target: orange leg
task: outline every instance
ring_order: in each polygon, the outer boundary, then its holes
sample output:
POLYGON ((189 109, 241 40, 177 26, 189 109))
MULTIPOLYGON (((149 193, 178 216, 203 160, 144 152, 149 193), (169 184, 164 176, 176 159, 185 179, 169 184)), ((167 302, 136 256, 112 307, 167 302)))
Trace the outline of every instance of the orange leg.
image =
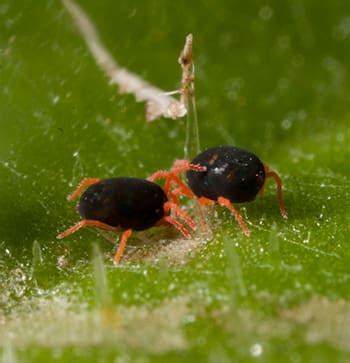
POLYGON ((157 171, 147 178, 148 181, 152 181, 153 182, 159 179, 164 178, 166 179, 168 177, 169 173, 169 171, 162 170, 158 170, 160 171, 157 171))
POLYGON ((190 233, 181 223, 177 221, 173 218, 170 216, 167 216, 163 217, 163 220, 168 223, 174 226, 184 237, 188 239, 191 238, 191 234, 190 233))
POLYGON ((167 215, 172 209, 177 216, 182 218, 191 228, 191 229, 195 231, 196 229, 196 225, 195 223, 186 211, 179 207, 176 203, 168 201, 164 205, 164 211, 167 215))
POLYGON ((205 197, 200 197, 198 200, 199 204, 202 206, 210 205, 214 205, 215 203, 216 202, 212 200, 205 197))
POLYGON ((245 235, 248 236, 250 235, 250 232, 248 227, 240 214, 229 200, 225 198, 221 197, 219 197, 217 201, 219 205, 223 206, 230 210, 245 235))
POLYGON ((169 191, 168 197, 169 201, 171 201, 177 205, 179 206, 179 200, 178 196, 183 194, 181 193, 176 193, 176 189, 175 191, 169 191))
POLYGON ((170 171, 160 170, 159 170, 147 178, 147 180, 154 182, 159 179, 164 178, 165 180, 164 188, 163 188, 165 193, 169 199, 173 200, 177 205, 178 203, 178 198, 173 193, 170 189, 172 180, 172 174, 170 171))
POLYGON ((180 187, 174 190, 172 190, 170 196, 172 196, 168 199, 170 199, 175 203, 178 205, 179 205, 179 196, 186 196, 190 198, 194 198, 194 194, 190 195, 184 191, 184 189, 180 187))
POLYGON ((79 184, 77 188, 66 198, 70 201, 71 201, 77 198, 81 194, 83 190, 90 186, 95 184, 99 182, 101 180, 98 178, 84 178, 79 184))
POLYGON ((193 199, 194 195, 190 188, 180 179, 178 175, 184 171, 189 170, 193 170, 202 171, 207 169, 201 166, 191 164, 187 161, 183 160, 178 160, 175 164, 175 168, 173 167, 170 171, 166 171, 162 170, 156 172, 149 177, 148 178, 149 181, 155 181, 159 179, 164 178, 165 179, 164 190, 169 199, 178 204, 178 195, 182 194, 193 199), (177 184, 179 188, 175 192, 171 190, 171 184, 177 184))
POLYGON ((190 198, 194 198, 194 194, 190 188, 184 183, 182 181, 178 176, 170 174, 166 181, 164 188, 164 190, 167 194, 168 198, 178 205, 179 205, 179 200, 178 198, 181 194, 190 198), (177 184, 178 188, 174 190, 171 190, 171 185, 173 184, 177 184))
POLYGON ((186 171, 186 167, 191 163, 189 161, 184 159, 179 159, 181 160, 175 160, 171 168, 171 170, 173 170, 185 168, 186 171))
POLYGON ((203 166, 196 164, 192 164, 187 160, 176 160, 173 165, 170 171, 175 174, 177 175, 190 170, 199 172, 203 172, 207 170, 208 169, 204 166, 203 166))
MULTIPOLYGON (((171 192, 173 197, 174 198, 178 201, 178 195, 179 196, 186 195, 185 193, 184 195, 182 188, 179 188, 175 189, 171 192)), ((179 204, 177 201, 176 205, 177 204, 179 204)))
MULTIPOLYGON (((170 182, 176 183, 178 185, 178 189, 176 189, 178 195, 181 191, 181 194, 186 196, 190 198, 194 198, 194 194, 190 188, 176 175, 171 175, 170 178, 170 182)), ((173 192, 175 192, 174 190, 173 192)))
POLYGON ((86 227, 96 227, 103 230, 118 232, 118 227, 114 227, 96 220, 82 220, 76 224, 58 235, 56 239, 62 239, 71 234, 74 233, 80 229, 86 227))
POLYGON ((282 181, 279 175, 275 172, 270 170, 268 166, 264 164, 265 168, 265 171, 266 179, 272 177, 274 180, 277 186, 277 197, 281 216, 285 219, 288 219, 288 214, 285 205, 283 197, 282 181))
MULTIPOLYGON (((196 198, 196 200, 199 204, 200 221, 201 225, 203 231, 207 231, 208 229, 203 212, 201 206, 207 205, 211 205, 215 204, 215 201, 210 200, 204 197, 200 197, 202 198, 196 198)), ((187 217, 183 215, 183 219, 189 224, 193 230, 196 230, 197 228, 194 221, 189 216, 186 212, 178 207, 177 203, 173 203, 181 210, 181 213, 186 213, 187 217), (191 222, 187 219, 186 218, 189 218, 191 222), (194 224, 192 228, 191 224, 194 224)), ((180 194, 184 195, 181 193, 181 189, 180 188, 173 191, 173 194, 178 195, 176 194, 180 194)), ((166 211, 170 210, 169 209, 168 207, 165 211, 166 211)), ((167 203, 171 203, 173 202, 169 202, 167 203)))
MULTIPOLYGON (((167 183, 169 183, 168 179, 170 178, 178 180, 181 180, 176 176, 186 171, 191 170, 200 172, 204 172, 208 169, 204 166, 193 164, 186 160, 176 160, 173 165, 171 169, 169 171, 161 170, 157 171, 149 177, 147 179, 150 181, 155 181, 162 178, 165 178, 167 183)), ((180 183, 184 184, 183 182, 180 183)))
POLYGON ((173 200, 177 202, 178 205, 178 200, 176 196, 174 196, 172 190, 171 192, 171 187, 173 175, 172 176, 171 172, 168 172, 168 174, 165 181, 164 188, 165 193, 167 194, 170 199, 175 199, 173 200))
POLYGON ((121 258, 125 249, 126 245, 127 242, 132 233, 132 229, 128 229, 123 232, 119 246, 117 251, 114 257, 114 260, 115 264, 119 264, 121 258))

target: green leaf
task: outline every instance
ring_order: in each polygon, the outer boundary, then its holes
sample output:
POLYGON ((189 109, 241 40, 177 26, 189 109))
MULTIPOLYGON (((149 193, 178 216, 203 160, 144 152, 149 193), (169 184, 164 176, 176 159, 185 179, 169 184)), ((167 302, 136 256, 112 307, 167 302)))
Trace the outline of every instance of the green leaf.
MULTIPOLYGON (((104 44, 119 64, 166 91, 179 88, 180 70, 177 60, 187 34, 193 32, 197 103, 201 148, 231 143, 249 149, 280 174, 284 182, 289 219, 285 221, 280 217, 273 184, 268 186, 264 196, 249 204, 237 206, 250 226, 251 236, 246 238, 228 212, 217 207, 207 209, 212 237, 186 241, 170 229, 156 228, 133 235, 121 265, 116 267, 111 263, 115 248, 102 233, 87 228, 59 242, 56 235, 79 219, 74 204, 66 201, 66 197, 83 177, 133 176, 145 178, 156 170, 169 168, 175 159, 184 158, 185 120, 161 119, 152 123, 145 122, 144 105, 135 101, 132 95, 121 95, 95 62, 69 14, 60 1, 4 0, 0 3, 0 198, 0 356, 4 362, 187 361, 254 361, 258 358, 270 362, 318 361, 347 362, 350 357, 350 286, 349 281, 350 241, 350 127, 349 98, 350 22, 347 16, 350 6, 342 1, 272 1, 267 2, 189 1, 166 2, 152 1, 80 1, 80 5, 92 19, 104 44)), ((194 213, 192 203, 184 201, 190 213, 194 213)))

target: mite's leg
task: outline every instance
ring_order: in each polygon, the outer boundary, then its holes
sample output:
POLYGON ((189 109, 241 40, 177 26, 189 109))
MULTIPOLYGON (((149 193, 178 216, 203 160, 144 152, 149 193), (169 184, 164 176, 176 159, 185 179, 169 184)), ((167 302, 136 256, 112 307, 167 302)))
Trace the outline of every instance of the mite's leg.
POLYGON ((191 235, 189 231, 179 222, 170 216, 166 216, 162 218, 164 219, 163 220, 168 223, 174 226, 184 237, 188 239, 191 238, 191 235))
POLYGON ((169 185, 173 184, 177 184, 177 188, 169 192, 174 200, 175 203, 178 204, 178 197, 179 195, 183 195, 189 198, 194 198, 195 196, 191 189, 176 175, 175 174, 171 174, 168 179, 169 183, 169 185))
POLYGON ((165 179, 164 188, 163 188, 165 193, 169 199, 173 200, 174 202, 178 204, 178 199, 173 193, 170 189, 171 185, 171 172, 163 170, 158 170, 160 171, 157 171, 147 178, 148 181, 154 182, 159 179, 165 179))
POLYGON ((195 231, 196 229, 196 225, 195 223, 186 211, 179 207, 176 203, 169 201, 164 204, 164 210, 165 214, 167 214, 171 211, 174 211, 175 215, 176 215, 184 220, 191 228, 191 229, 195 231))
POLYGON ((176 160, 172 167, 169 171, 161 170, 157 171, 146 179, 153 182, 159 179, 163 178, 165 179, 164 190, 169 199, 178 205, 179 204, 178 195, 184 195, 190 198, 194 198, 194 195, 191 189, 180 179, 179 175, 184 172, 190 170, 201 172, 205 171, 208 169, 204 166, 193 164, 186 160, 176 160), (172 184, 177 184, 177 189, 171 190, 172 184))
POLYGON ((230 210, 245 235, 248 236, 250 235, 250 232, 248 227, 240 214, 229 200, 223 197, 219 197, 217 201, 219 205, 223 206, 230 210))
POLYGON ((98 178, 84 178, 79 184, 77 188, 66 198, 70 201, 71 201, 77 198, 82 192, 84 190, 88 187, 95 184, 99 182, 101 180, 98 178))
POLYGON ((182 181, 178 175, 182 173, 190 170, 200 172, 204 172, 208 169, 204 166, 193 164, 186 160, 176 160, 170 170, 169 179, 173 183, 178 185, 178 188, 172 193, 176 196, 180 194, 184 195, 190 198, 194 198, 195 196, 191 189, 182 181))
POLYGON ((117 264, 119 263, 125 249, 127 241, 131 235, 132 234, 132 230, 130 229, 128 229, 124 231, 122 235, 118 249, 114 257, 114 261, 116 265, 117 264))
POLYGON ((172 173, 178 175, 186 171, 193 170, 191 171, 204 172, 208 169, 204 166, 203 166, 196 164, 192 164, 187 160, 176 160, 170 170, 172 173))
POLYGON ((198 201, 201 206, 214 205, 215 203, 216 202, 212 200, 205 197, 200 197, 198 200, 198 201))
POLYGON ((184 195, 193 199, 194 195, 190 188, 177 176, 179 169, 176 169, 175 174, 172 170, 168 171, 161 170, 156 172, 146 179, 153 182, 164 177, 165 181, 164 186, 164 191, 169 199, 173 200, 178 205, 178 195, 184 195), (171 190, 171 185, 176 183, 178 187, 175 191, 171 190))
POLYGON ((169 200, 171 200, 178 205, 179 205, 179 201, 178 194, 175 194, 173 190, 171 190, 171 188, 173 181, 174 176, 170 171, 164 185, 164 189, 167 195, 169 200))
POLYGON ((103 230, 118 232, 118 227, 114 227, 101 222, 96 220, 83 220, 61 233, 57 236, 58 239, 62 239, 71 234, 74 233, 80 229, 86 227, 96 227, 103 230))
POLYGON ((203 172, 207 170, 208 169, 204 166, 193 164, 186 160, 176 160, 173 165, 171 169, 169 171, 161 170, 157 171, 149 177, 147 179, 150 181, 155 181, 162 178, 168 179, 170 177, 174 178, 175 177, 180 174, 186 171, 193 170, 191 171, 203 172))
POLYGON ((159 179, 164 178, 166 179, 168 177, 169 173, 169 171, 163 170, 159 170, 155 172, 154 173, 146 179, 149 181, 154 182, 159 179))
POLYGON ((269 178, 273 178, 277 186, 277 197, 281 216, 285 219, 288 219, 288 214, 285 205, 283 197, 282 182, 282 181, 279 175, 275 172, 270 170, 268 166, 264 164, 265 170, 266 179, 269 178))

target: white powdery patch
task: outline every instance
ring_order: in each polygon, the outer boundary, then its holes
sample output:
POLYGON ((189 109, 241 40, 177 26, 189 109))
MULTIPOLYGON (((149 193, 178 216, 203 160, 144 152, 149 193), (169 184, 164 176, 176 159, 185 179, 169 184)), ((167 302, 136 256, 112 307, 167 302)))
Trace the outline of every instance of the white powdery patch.
POLYGON ((315 296, 305 303, 299 306, 289 310, 284 310, 282 313, 283 317, 293 322, 296 322, 302 325, 306 342, 313 344, 317 344, 325 342, 336 348, 348 351, 350 350, 350 305, 348 301, 341 299, 332 301, 324 297, 315 296))
POLYGON ((182 324, 189 312, 188 299, 184 297, 166 300, 155 308, 146 306, 138 307, 114 306, 102 308, 98 310, 89 310, 88 307, 77 302, 71 302, 66 296, 57 296, 53 298, 35 298, 25 301, 23 305, 14 310, 10 315, 0 317, 0 346, 9 345, 21 348, 35 345, 48 348, 83 347, 98 345, 113 347, 140 349, 150 353, 160 354, 172 350, 187 349, 187 342, 182 331, 182 324))

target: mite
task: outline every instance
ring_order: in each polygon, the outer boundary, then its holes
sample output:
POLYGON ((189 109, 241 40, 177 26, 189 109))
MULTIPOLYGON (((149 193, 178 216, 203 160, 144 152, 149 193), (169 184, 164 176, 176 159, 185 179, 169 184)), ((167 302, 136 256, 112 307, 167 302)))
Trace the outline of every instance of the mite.
POLYGON ((110 179, 84 178, 74 192, 68 196, 68 200, 74 200, 83 192, 77 205, 77 209, 83 219, 73 226, 58 235, 57 238, 61 239, 75 232, 84 227, 95 227, 104 230, 115 232, 123 231, 118 249, 114 258, 115 263, 118 264, 123 254, 127 241, 133 230, 138 231, 145 230, 157 225, 168 224, 173 226, 187 238, 191 237, 189 230, 180 222, 169 214, 171 213, 185 221, 192 230, 195 230, 195 224, 186 212, 168 198, 165 192, 159 185, 147 180, 127 177, 119 177, 110 179))
POLYGON ((281 214, 283 218, 287 219, 287 213, 283 198, 281 178, 265 164, 254 154, 244 149, 230 146, 220 146, 208 149, 196 156, 191 162, 184 160, 177 160, 169 171, 158 171, 147 179, 153 181, 164 177, 166 181, 164 186, 174 203, 178 204, 178 195, 184 195, 191 198, 198 197, 200 205, 208 205, 216 203, 229 209, 235 218, 245 235, 249 236, 250 231, 234 204, 253 201, 258 194, 263 194, 266 179, 271 177, 275 180, 277 187, 277 197, 281 214), (182 182, 178 175, 186 171, 188 186, 182 182), (174 191, 170 189, 173 184, 178 185, 174 191), (196 165, 198 170, 193 170, 192 165, 196 165), (204 169, 199 170, 200 166, 204 169))

